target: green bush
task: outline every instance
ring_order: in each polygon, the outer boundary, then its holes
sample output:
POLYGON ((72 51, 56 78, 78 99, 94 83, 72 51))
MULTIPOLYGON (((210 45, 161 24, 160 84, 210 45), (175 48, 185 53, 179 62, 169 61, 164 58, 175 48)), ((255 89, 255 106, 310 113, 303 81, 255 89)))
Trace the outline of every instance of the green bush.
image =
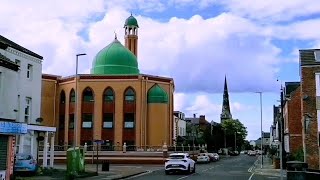
POLYGON ((303 163, 304 159, 304 153, 302 148, 301 148, 295 152, 291 153, 288 158, 289 161, 302 161, 303 163))

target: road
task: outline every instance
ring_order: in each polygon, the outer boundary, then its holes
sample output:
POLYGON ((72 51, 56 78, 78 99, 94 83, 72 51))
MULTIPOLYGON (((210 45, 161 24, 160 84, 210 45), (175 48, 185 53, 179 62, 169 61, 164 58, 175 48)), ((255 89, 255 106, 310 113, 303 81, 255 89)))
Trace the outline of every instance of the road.
POLYGON ((128 178, 126 179, 137 180, 164 180, 164 179, 168 180, 172 179, 173 180, 215 180, 213 179, 220 180, 262 180, 267 179, 265 180, 280 179, 277 177, 265 176, 253 174, 247 171, 254 163, 257 159, 257 157, 253 157, 245 155, 241 155, 239 156, 231 157, 223 159, 217 162, 213 162, 208 164, 197 164, 196 169, 196 173, 188 175, 182 174, 169 175, 165 175, 164 168, 156 171, 151 172, 151 173, 140 176, 128 178))

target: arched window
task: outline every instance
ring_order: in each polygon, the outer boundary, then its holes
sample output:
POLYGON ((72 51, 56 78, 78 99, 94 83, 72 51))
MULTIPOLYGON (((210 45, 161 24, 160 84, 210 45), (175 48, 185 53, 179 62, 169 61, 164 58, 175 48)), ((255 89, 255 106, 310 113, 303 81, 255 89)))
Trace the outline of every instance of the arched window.
POLYGON ((70 100, 68 101, 72 102, 75 102, 75 92, 73 88, 70 93, 70 100))
POLYGON ((94 101, 93 94, 92 90, 88 87, 83 91, 83 101, 86 102, 93 102, 94 101))
POLYGON ((60 96, 60 104, 65 104, 66 96, 65 97, 65 93, 62 89, 60 96))
POLYGON ((128 102, 134 102, 135 100, 135 93, 133 89, 132 88, 128 88, 125 93, 125 101, 128 102))
POLYGON ((114 102, 114 93, 112 89, 111 88, 107 88, 105 91, 103 97, 104 95, 104 102, 114 102))

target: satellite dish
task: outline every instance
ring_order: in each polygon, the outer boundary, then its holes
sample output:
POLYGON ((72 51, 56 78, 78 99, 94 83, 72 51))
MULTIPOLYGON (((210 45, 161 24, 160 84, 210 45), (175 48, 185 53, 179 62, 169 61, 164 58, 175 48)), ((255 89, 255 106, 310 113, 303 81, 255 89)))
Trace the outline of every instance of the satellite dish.
POLYGON ((36 123, 37 122, 41 123, 43 120, 44 119, 40 117, 36 119, 36 123))

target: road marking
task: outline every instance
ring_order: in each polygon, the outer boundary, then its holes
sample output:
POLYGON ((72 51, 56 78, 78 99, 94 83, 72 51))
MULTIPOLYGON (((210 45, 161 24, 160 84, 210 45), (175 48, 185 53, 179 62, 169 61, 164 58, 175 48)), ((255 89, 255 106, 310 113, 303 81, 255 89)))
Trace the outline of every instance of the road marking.
POLYGON ((153 172, 153 171, 148 170, 147 172, 143 173, 133 176, 126 178, 123 179, 131 179, 135 178, 149 174, 153 172))
POLYGON ((248 180, 251 180, 255 173, 252 173, 248 180))
POLYGON ((249 173, 250 171, 250 174, 257 163, 259 159, 258 158, 248 170, 249 173))

